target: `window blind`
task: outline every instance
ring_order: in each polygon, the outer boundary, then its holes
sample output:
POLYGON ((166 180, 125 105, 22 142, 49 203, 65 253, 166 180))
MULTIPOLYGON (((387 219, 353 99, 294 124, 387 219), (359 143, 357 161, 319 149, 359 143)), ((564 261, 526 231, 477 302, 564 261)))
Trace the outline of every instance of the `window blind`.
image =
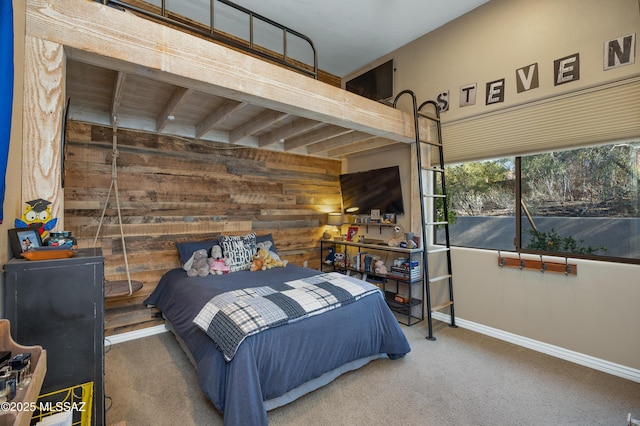
POLYGON ((640 140, 640 75, 631 78, 603 84, 560 95, 481 114, 447 123, 443 120, 442 129, 445 162, 450 163, 507 157, 589 145, 634 139, 640 140))

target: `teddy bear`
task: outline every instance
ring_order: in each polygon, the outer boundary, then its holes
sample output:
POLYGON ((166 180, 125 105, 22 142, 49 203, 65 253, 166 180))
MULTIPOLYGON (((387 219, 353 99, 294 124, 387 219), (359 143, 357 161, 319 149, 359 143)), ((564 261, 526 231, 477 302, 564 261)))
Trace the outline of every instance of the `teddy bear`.
POLYGON ((190 258, 183 266, 183 268, 187 273, 188 277, 193 277, 197 276, 202 277, 209 275, 210 271, 210 263, 207 250, 205 249, 201 249, 194 252, 190 258))
POLYGON ((263 247, 259 247, 256 254, 260 257, 264 263, 264 269, 270 269, 276 267, 286 267, 288 261, 284 260, 280 260, 279 256, 275 253, 271 251, 267 250, 263 247))
POLYGON ((263 259, 262 258, 261 254, 257 252, 253 257, 252 263, 251 263, 250 267, 250 271, 256 271, 265 270, 267 269, 263 259))
POLYGON ((219 245, 214 245, 212 248, 212 252, 210 260, 210 273, 214 275, 218 275, 225 274, 230 272, 229 260, 223 257, 222 250, 219 245))
POLYGON ((340 267, 344 267, 346 266, 344 253, 343 253, 338 252, 334 254, 334 265, 340 267))
POLYGON ((266 241, 260 242, 256 244, 258 254, 261 250, 265 251, 261 255, 268 269, 275 267, 283 267, 287 265, 288 261, 281 259, 277 253, 271 250, 274 242, 267 240, 266 241))
POLYGON ((377 274, 387 274, 387 268, 383 260, 379 259, 376 259, 374 263, 374 272, 377 274))
POLYGON ((270 249, 273 245, 272 241, 267 240, 256 244, 258 252, 262 249, 266 252, 263 257, 263 259, 267 265, 271 265, 279 267, 283 267, 287 265, 288 261, 280 258, 278 254, 271 250, 270 249))

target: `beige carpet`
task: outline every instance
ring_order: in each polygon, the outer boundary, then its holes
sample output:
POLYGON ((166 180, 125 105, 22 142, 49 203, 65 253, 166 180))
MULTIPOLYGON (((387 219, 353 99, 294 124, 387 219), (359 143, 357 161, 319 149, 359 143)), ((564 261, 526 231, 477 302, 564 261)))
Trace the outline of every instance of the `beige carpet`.
MULTIPOLYGON (((640 418, 640 384, 548 356, 460 328, 454 329, 435 321, 436 342, 426 341, 426 323, 403 328, 411 343, 412 351, 402 360, 392 361, 385 359, 376 360, 359 370, 342 376, 326 386, 268 414, 270 425, 440 425, 588 425, 625 426, 628 413, 640 418)), ((163 334, 114 345, 108 348, 105 362, 107 406, 107 425, 126 420, 128 426, 143 425, 222 425, 222 417, 199 389, 195 371, 171 334, 163 334)))

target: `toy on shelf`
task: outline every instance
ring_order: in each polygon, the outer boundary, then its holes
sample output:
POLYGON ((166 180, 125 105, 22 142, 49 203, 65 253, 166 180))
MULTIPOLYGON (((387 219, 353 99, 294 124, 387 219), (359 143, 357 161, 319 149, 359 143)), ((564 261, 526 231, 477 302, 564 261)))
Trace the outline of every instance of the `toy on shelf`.
POLYGON ((15 220, 15 228, 26 228, 37 229, 42 240, 45 240, 49 231, 53 229, 57 223, 57 218, 52 218, 51 209, 51 202, 40 198, 26 202, 27 205, 22 214, 21 218, 15 220))
POLYGON ((330 265, 331 265, 334 263, 335 257, 335 251, 333 247, 329 247, 328 249, 328 253, 324 260, 324 263, 330 265))

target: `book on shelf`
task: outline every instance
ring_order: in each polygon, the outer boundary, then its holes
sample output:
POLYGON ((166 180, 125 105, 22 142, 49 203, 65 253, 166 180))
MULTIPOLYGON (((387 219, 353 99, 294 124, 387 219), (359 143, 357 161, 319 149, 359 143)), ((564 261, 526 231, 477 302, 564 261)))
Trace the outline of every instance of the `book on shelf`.
POLYGON ((365 272, 372 272, 373 270, 374 259, 378 257, 365 252, 357 252, 355 258, 355 269, 365 272))
POLYGON ((396 277, 404 279, 408 279, 415 280, 421 278, 422 273, 420 267, 418 266, 413 267, 410 269, 402 267, 392 266, 389 271, 387 275, 392 277, 396 277))

